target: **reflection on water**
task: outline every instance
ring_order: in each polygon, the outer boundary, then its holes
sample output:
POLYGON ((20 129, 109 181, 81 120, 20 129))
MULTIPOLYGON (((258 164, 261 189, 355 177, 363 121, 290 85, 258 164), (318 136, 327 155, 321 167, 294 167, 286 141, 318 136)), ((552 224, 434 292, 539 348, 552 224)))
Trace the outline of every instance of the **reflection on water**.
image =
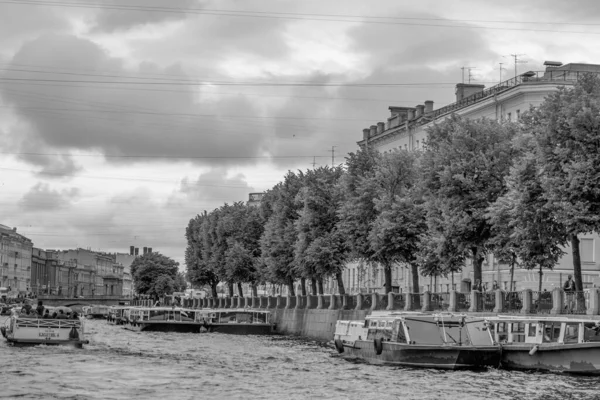
POLYGON ((197 399, 209 396, 213 399, 438 399, 587 399, 600 398, 598 388, 599 378, 576 377, 548 374, 526 373, 491 370, 484 372, 454 372, 410 369, 371 365, 342 359, 332 347, 296 338, 279 336, 235 336, 219 334, 138 333, 107 325, 105 321, 86 321, 87 338, 92 342, 82 350, 59 347, 38 346, 27 348, 8 347, 3 338, 0 344, 0 398, 45 399, 146 399, 161 398, 167 400, 197 399))

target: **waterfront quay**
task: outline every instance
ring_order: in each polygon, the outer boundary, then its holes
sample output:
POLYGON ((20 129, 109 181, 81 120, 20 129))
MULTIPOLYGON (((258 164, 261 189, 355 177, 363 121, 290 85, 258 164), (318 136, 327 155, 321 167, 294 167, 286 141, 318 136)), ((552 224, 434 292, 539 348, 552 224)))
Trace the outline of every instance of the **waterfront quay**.
MULTIPOLYGON (((183 299, 181 306, 188 308, 213 308, 217 309, 244 308, 268 309, 272 312, 278 333, 303 336, 322 341, 332 341, 337 320, 361 320, 372 311, 384 310, 391 311, 451 312, 484 315, 509 314, 528 315, 572 315, 581 318, 600 319, 599 302, 599 292, 596 287, 579 292, 566 293, 558 287, 550 292, 538 292, 527 289, 515 292, 508 292, 501 290, 486 292, 473 291, 466 293, 454 291, 447 293, 390 293, 386 295, 377 293, 350 295, 315 295, 205 298, 201 299, 183 299)), ((132 300, 131 305, 150 306, 154 304, 152 300, 132 300)), ((173 302, 170 297, 165 297, 162 301, 162 305, 169 305, 173 302)))

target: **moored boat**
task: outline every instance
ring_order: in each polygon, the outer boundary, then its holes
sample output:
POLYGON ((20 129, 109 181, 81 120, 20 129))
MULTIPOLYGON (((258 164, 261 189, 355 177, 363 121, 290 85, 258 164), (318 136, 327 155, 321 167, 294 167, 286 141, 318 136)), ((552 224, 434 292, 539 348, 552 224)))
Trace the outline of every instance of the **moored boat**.
POLYGON ((270 334, 274 332, 275 327, 271 320, 270 312, 265 310, 241 309, 230 309, 222 310, 204 309, 200 310, 169 307, 153 307, 149 308, 133 308, 129 310, 129 319, 124 325, 126 329, 137 331, 190 332, 200 333, 205 332, 217 332, 235 334, 270 334))
POLYGON ((552 317, 518 316, 489 317, 495 339, 502 347, 502 367, 508 369, 556 372, 587 375, 600 375, 600 321, 595 320, 570 318, 558 316, 552 317))
POLYGON ((109 307, 102 305, 94 305, 90 306, 82 307, 83 316, 88 319, 103 319, 107 318, 109 311, 109 307))
POLYGON ((457 370, 462 369, 476 369, 500 366, 501 347, 495 343, 484 318, 471 318, 464 315, 411 313, 375 312, 362 321, 337 321, 334 339, 335 346, 338 352, 345 356, 361 358, 369 362, 414 367, 457 370))
POLYGON ((121 325, 125 323, 126 319, 126 312, 132 307, 128 306, 110 306, 108 312, 107 317, 106 317, 108 324, 115 325, 121 325))
POLYGON ((90 342, 84 338, 84 327, 83 320, 79 317, 75 319, 63 319, 41 318, 29 316, 21 316, 15 311, 12 316, 5 321, 5 325, 0 328, 1 333, 10 344, 18 346, 37 345, 67 345, 79 348, 90 342))

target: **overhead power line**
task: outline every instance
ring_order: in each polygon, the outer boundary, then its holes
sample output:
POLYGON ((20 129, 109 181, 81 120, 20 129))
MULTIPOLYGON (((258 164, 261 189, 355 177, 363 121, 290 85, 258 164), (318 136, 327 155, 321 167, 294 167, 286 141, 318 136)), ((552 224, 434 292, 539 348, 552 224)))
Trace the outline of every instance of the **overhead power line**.
POLYGON ((482 20, 469 20, 434 18, 400 17, 371 16, 336 14, 311 14, 253 11, 232 10, 173 7, 145 6, 87 3, 81 2, 22 0, 1 0, 0 3, 9 4, 45 6, 91 9, 101 9, 131 11, 154 12, 199 15, 209 15, 253 18, 319 21, 353 23, 438 27, 448 28, 501 30, 568 33, 585 34, 600 34, 599 32, 572 31, 549 29, 515 28, 468 25, 474 23, 502 23, 511 24, 520 23, 525 24, 595 26, 599 24, 572 23, 566 22, 520 21, 482 20), (454 25, 429 23, 403 22, 408 21, 435 21, 456 23, 454 25))

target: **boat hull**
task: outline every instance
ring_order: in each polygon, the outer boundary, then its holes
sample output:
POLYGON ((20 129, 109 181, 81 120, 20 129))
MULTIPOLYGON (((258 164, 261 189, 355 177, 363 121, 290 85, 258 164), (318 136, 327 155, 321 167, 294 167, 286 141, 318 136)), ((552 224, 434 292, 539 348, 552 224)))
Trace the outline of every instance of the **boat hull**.
POLYGON ((502 367, 506 369, 554 372, 585 375, 600 375, 600 348, 597 343, 584 343, 568 345, 561 344, 557 345, 543 345, 538 346, 536 351, 531 354, 533 346, 531 344, 525 345, 507 345, 503 346, 502 362, 502 367))
POLYGON ((56 345, 65 345, 79 348, 90 342, 84 338, 82 321, 78 320, 23 318, 12 318, 1 328, 2 334, 10 345, 19 346, 56 345))
POLYGON ((373 341, 357 340, 352 344, 348 343, 343 345, 343 356, 358 357, 371 363, 396 365, 412 367, 457 370, 466 369, 470 370, 491 367, 499 367, 501 359, 501 348, 497 346, 446 346, 405 344, 392 342, 381 342, 382 349, 381 354, 377 354, 373 341))

